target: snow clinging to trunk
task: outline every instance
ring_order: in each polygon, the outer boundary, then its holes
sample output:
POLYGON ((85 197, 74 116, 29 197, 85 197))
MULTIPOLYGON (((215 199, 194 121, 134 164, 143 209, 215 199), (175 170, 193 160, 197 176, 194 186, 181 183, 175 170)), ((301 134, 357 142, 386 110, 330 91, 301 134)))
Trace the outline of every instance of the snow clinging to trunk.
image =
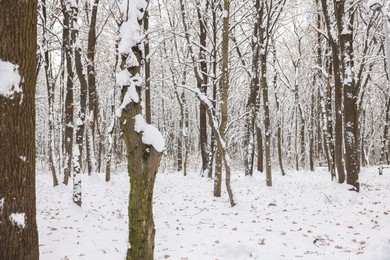
POLYGON ((21 78, 18 70, 18 66, 7 61, 4 61, 0 59, 0 95, 1 95, 8 98, 13 98, 14 93, 21 93, 22 89, 20 88, 21 78))

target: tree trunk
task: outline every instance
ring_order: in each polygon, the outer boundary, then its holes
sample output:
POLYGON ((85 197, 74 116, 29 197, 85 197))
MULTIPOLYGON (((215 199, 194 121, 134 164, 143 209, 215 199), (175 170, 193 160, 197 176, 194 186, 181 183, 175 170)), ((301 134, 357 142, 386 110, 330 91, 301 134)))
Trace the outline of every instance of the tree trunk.
POLYGON ((341 66, 339 56, 337 41, 332 33, 332 25, 328 8, 327 0, 321 0, 323 12, 325 19, 326 25, 332 53, 332 63, 334 79, 335 97, 335 115, 336 119, 335 124, 335 161, 339 179, 339 183, 343 183, 345 180, 345 174, 343 160, 343 144, 342 115, 342 91, 341 70, 341 66))
MULTIPOLYGON (((207 95, 208 78, 207 65, 206 55, 207 45, 207 27, 205 15, 207 11, 209 1, 205 1, 205 5, 201 4, 197 4, 197 10, 199 22, 199 58, 200 74, 200 78, 197 82, 198 89, 206 95, 207 95)), ((207 108, 202 102, 200 105, 200 142, 201 146, 202 168, 203 172, 207 171, 208 167, 209 153, 209 149, 207 139, 207 108)))
POLYGON ((264 118, 265 144, 265 159, 266 181, 266 186, 272 186, 272 182, 271 161, 271 139, 270 116, 269 106, 268 93, 268 86, 266 77, 267 67, 266 54, 260 55, 261 65, 261 73, 260 84, 262 89, 263 103, 264 114, 264 118))
POLYGON ((261 172, 263 172, 264 168, 264 158, 263 156, 264 152, 263 143, 263 139, 262 135, 261 130, 258 126, 256 130, 257 138, 257 143, 258 147, 257 152, 257 170, 261 172))
MULTIPOLYGON (((90 24, 88 34, 87 56, 88 64, 87 62, 88 100, 88 127, 86 137, 87 162, 88 168, 88 174, 90 175, 96 171, 95 146, 96 129, 100 130, 99 129, 98 118, 99 120, 99 100, 96 85, 95 59, 96 49, 96 43, 97 39, 96 32, 96 26, 97 16, 98 10, 99 0, 93 0, 92 5, 90 24)), ((99 146, 99 148, 102 144, 102 139, 99 146)))
POLYGON ((245 175, 253 176, 253 170, 255 150, 255 123, 257 111, 256 111, 259 92, 260 91, 259 72, 259 59, 261 43, 260 42, 261 38, 259 31, 260 24, 262 23, 264 10, 264 5, 260 4, 260 0, 255 0, 255 19, 251 45, 253 53, 252 54, 251 79, 250 86, 250 92, 247 103, 246 108, 247 115, 246 118, 246 138, 247 146, 244 150, 245 156, 244 160, 245 170, 245 175))
MULTIPOLYGON (((285 176, 285 173, 283 165, 282 149, 282 145, 281 126, 281 120, 280 105, 277 93, 275 91, 275 101, 278 115, 277 130, 277 143, 278 155, 278 159, 282 176, 285 176)), ((276 81, 276 75, 274 80, 276 81)))
MULTIPOLYGON (((205 10, 199 8, 202 5, 197 5, 197 9, 199 20, 200 31, 199 36, 199 61, 196 60, 195 55, 190 37, 189 30, 187 22, 184 1, 180 0, 180 4, 181 16, 187 44, 189 53, 192 60, 194 71, 198 89, 207 96, 207 82, 208 78, 207 73, 207 62, 205 58, 207 45, 207 30, 204 15, 206 11, 208 5, 208 1, 206 2, 206 6, 205 10), (198 63, 200 63, 200 70, 199 72, 198 63)), ((207 131, 207 107, 200 101, 199 112, 199 129, 200 133, 199 137, 201 154, 202 166, 202 174, 207 171, 208 165, 208 160, 209 156, 208 154, 207 131)))
POLYGON ((353 186, 358 193, 360 189, 359 179, 358 177, 360 170, 358 153, 359 147, 357 146, 359 138, 358 137, 358 112, 357 105, 358 93, 353 70, 354 66, 353 43, 353 30, 352 26, 354 19, 354 10, 349 7, 347 13, 345 10, 345 2, 341 2, 335 5, 336 9, 335 15, 338 26, 339 39, 340 45, 339 50, 342 63, 342 78, 344 94, 344 135, 345 157, 345 165, 347 176, 347 183, 353 186))
POLYGON ((55 165, 57 162, 55 148, 55 137, 54 128, 55 130, 54 122, 55 116, 54 103, 54 99, 55 81, 53 77, 53 73, 50 58, 48 40, 47 42, 48 36, 47 19, 47 15, 46 0, 40 0, 39 6, 41 11, 41 18, 43 30, 42 31, 43 35, 42 40, 42 51, 39 53, 43 53, 44 66, 46 83, 47 88, 48 102, 48 120, 49 132, 48 136, 49 148, 49 159, 50 169, 52 173, 53 181, 53 187, 57 186, 59 182, 55 165))
MULTIPOLYGON (((126 75, 126 80, 118 83, 121 87, 121 110, 120 121, 124 139, 126 146, 126 153, 128 164, 128 173, 130 177, 129 212, 129 239, 130 247, 127 252, 127 260, 154 260, 154 244, 155 232, 153 218, 153 188, 163 149, 163 143, 162 136, 154 126, 147 124, 142 114, 142 102, 141 98, 143 82, 140 78, 140 74, 143 55, 142 50, 142 42, 126 42, 126 38, 122 38, 119 47, 121 53, 122 61, 121 67, 123 75, 126 75), (158 144, 154 143, 150 145, 143 143, 144 128, 153 129, 154 134, 153 138, 160 138, 158 144)), ((127 9, 132 8, 131 13, 137 12, 141 15, 128 17, 128 11, 121 9, 123 22, 121 26, 132 27, 133 39, 143 39, 141 27, 146 6, 130 6, 128 1, 127 9)), ((125 32, 121 30, 122 36, 125 32)))
POLYGON ((72 29, 71 10, 69 1, 65 0, 61 0, 62 11, 64 16, 63 27, 63 48, 65 49, 66 65, 66 70, 67 74, 66 85, 65 108, 65 140, 64 173, 64 184, 68 184, 69 179, 71 172, 72 163, 73 143, 73 137, 74 133, 73 124, 74 103, 73 99, 74 75, 72 57, 73 57, 74 33, 72 29))
POLYGON ((36 219, 35 174, 35 149, 35 106, 36 72, 37 64, 36 60, 37 34, 37 0, 25 1, 3 0, 0 4, 0 66, 4 73, 13 75, 15 79, 11 86, 0 83, 0 105, 0 202, 0 259, 9 260, 26 260, 39 259, 38 235, 36 219))
MULTIPOLYGON (((73 158, 73 202, 80 206, 82 202, 81 193, 81 172, 82 164, 83 142, 85 124, 86 108, 88 86, 87 82, 86 77, 83 72, 83 65, 81 59, 81 46, 74 44, 74 48, 75 65, 76 71, 80 85, 80 95, 78 111, 78 115, 74 126, 76 133, 76 137, 73 158)), ((78 0, 75 0, 72 7, 72 30, 74 31, 75 43, 78 42, 79 32, 78 28, 73 26, 77 25, 78 13, 79 12, 78 5, 78 0)))

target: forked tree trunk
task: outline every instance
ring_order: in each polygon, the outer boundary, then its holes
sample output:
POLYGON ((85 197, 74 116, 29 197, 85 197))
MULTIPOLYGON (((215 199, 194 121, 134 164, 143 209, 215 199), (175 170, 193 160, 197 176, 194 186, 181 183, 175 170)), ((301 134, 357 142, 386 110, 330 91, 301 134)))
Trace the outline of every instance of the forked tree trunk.
POLYGON ((35 101, 36 81, 37 13, 37 0, 25 1, 3 0, 0 3, 0 68, 7 74, 13 75, 14 81, 12 86, 0 86, 0 210, 0 259, 9 260, 26 260, 39 259, 38 235, 36 217, 35 172, 36 160, 35 149, 35 101))
MULTIPOLYGON (((198 18, 200 16, 199 24, 200 28, 199 39, 199 60, 196 60, 192 42, 191 41, 186 16, 186 12, 184 2, 183 0, 180 0, 180 7, 182 22, 185 33, 185 37, 188 47, 188 49, 193 66, 198 89, 207 96, 207 83, 208 79, 207 70, 207 62, 205 58, 206 53, 206 49, 207 31, 204 15, 208 6, 208 2, 207 0, 205 10, 199 8, 203 5, 197 5, 198 18)), ((207 107, 201 102, 199 106, 199 129, 200 133, 199 137, 201 153, 202 167, 202 175, 206 170, 207 172, 209 155, 208 153, 207 132, 207 107)))
MULTIPOLYGON (((126 80, 117 83, 121 85, 121 111, 120 122, 126 147, 126 153, 128 164, 128 172, 130 179, 129 210, 129 239, 130 247, 127 252, 127 260, 154 260, 154 244, 155 232, 153 218, 153 191, 155 180, 161 157, 162 148, 157 151, 155 146, 145 144, 142 139, 143 136, 142 127, 152 127, 143 119, 142 112, 141 97, 143 92, 142 88, 143 84, 140 74, 143 55, 141 46, 142 42, 125 42, 126 38, 122 38, 119 48, 121 52, 122 62, 121 67, 122 71, 126 76, 126 80), (136 116, 142 118, 143 122, 141 123, 135 121, 136 116)), ((131 27, 134 39, 143 39, 141 29, 146 6, 134 6, 130 5, 128 0, 126 10, 122 10, 121 16, 124 20, 121 26, 125 28, 131 27), (129 14, 138 13, 137 17, 129 14)), ((129 32, 123 32, 122 30, 122 35, 129 32)))
MULTIPOLYGON (((342 82, 340 72, 341 74, 341 67, 342 65, 339 56, 337 40, 332 33, 332 27, 333 27, 330 16, 330 12, 328 8, 328 4, 327 0, 321 0, 322 8, 325 20, 327 31, 332 53, 332 65, 334 78, 335 104, 335 147, 335 162, 338 174, 338 178, 339 183, 343 183, 345 180, 345 174, 343 160, 343 147, 342 108, 342 82)), ((341 1, 336 2, 337 5, 341 3, 341 1)), ((338 28, 339 32, 342 30, 338 28)), ((335 12, 337 10, 335 6, 335 12)))

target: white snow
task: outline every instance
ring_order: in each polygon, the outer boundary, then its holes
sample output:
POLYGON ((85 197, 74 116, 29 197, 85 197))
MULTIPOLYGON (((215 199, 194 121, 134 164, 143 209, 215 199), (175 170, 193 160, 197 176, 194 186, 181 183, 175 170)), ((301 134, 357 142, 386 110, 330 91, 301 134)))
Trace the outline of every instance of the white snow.
MULTIPOLYGON (((158 172, 154 195, 154 209, 156 236, 155 259, 250 260, 250 259, 275 260, 301 259, 308 260, 348 259, 353 260, 390 260, 390 200, 390 169, 384 169, 384 176, 379 176, 375 167, 362 170, 360 177, 362 185, 360 193, 348 191, 348 185, 330 181, 330 177, 325 169, 318 169, 314 172, 289 172, 283 177, 275 170, 272 188, 265 186, 265 174, 256 173, 253 177, 245 177, 241 171, 233 171, 231 182, 237 206, 230 208, 225 190, 220 199, 212 196, 213 181, 199 176, 195 169, 190 169, 187 177, 171 172, 158 172)), ((63 185, 53 189, 50 172, 37 174, 37 217, 40 241, 40 260, 63 259, 125 259, 128 237, 127 215, 129 184, 127 172, 112 173, 112 182, 106 183, 101 176, 95 175, 91 178, 86 175, 81 176, 83 183, 83 208, 77 206, 70 200, 71 188, 63 185)))
POLYGON ((142 132, 142 142, 147 145, 152 145, 155 149, 158 152, 162 152, 165 148, 165 141, 160 131, 154 126, 150 124, 147 124, 143 116, 142 115, 138 115, 134 118, 135 120, 135 131, 138 133, 142 132))
POLYGON ((138 63, 133 54, 131 48, 141 43, 144 37, 143 36, 140 25, 138 24, 138 20, 142 18, 143 14, 140 10, 146 11, 147 2, 143 0, 124 0, 120 6, 120 15, 124 21, 121 26, 120 31, 120 40, 119 44, 118 49, 121 54, 129 54, 129 60, 125 63, 136 65, 138 63))
POLYGON ((4 198, 1 198, 0 201, 0 215, 2 213, 4 202, 4 198))
POLYGON ((15 93, 20 93, 23 91, 20 87, 21 78, 19 74, 18 67, 18 66, 7 61, 4 61, 0 59, 0 95, 1 95, 8 98, 12 98, 15 93))
POLYGON ((25 213, 11 213, 11 215, 9 217, 10 221, 14 224, 20 227, 21 228, 25 228, 26 224, 25 223, 25 213))

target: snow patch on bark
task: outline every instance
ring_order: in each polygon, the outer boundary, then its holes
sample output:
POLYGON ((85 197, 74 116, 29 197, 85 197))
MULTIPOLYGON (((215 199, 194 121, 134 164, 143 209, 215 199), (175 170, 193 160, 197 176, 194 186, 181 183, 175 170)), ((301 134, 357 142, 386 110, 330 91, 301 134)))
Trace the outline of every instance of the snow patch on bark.
POLYGON ((11 213, 11 215, 9 217, 10 221, 14 224, 21 228, 25 228, 25 213, 11 213))
POLYGON ((0 95, 1 95, 8 98, 12 98, 15 93, 21 93, 22 89, 20 88, 21 78, 18 69, 18 65, 13 64, 7 61, 4 61, 0 59, 0 95))
POLYGON ((156 127, 152 125, 147 123, 142 115, 138 114, 140 115, 135 116, 135 130, 138 134, 142 132, 142 142, 147 145, 152 145, 155 149, 158 152, 162 152, 165 148, 165 141, 161 133, 156 127))

